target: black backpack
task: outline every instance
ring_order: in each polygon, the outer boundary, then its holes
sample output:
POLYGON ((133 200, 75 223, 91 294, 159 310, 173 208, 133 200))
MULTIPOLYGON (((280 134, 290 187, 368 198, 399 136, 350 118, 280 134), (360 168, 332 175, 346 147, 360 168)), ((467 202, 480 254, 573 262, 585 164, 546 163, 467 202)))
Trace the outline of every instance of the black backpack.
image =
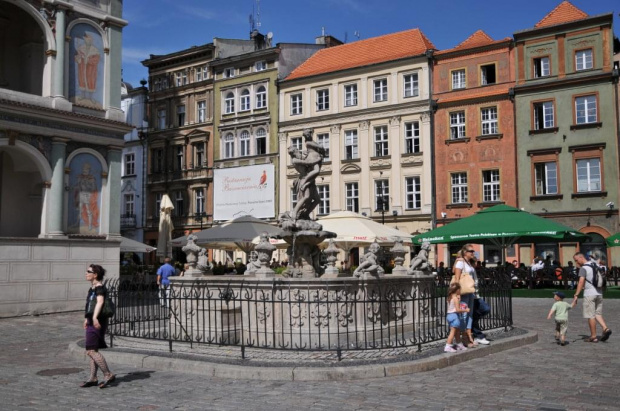
POLYGON ((606 286, 607 266, 599 265, 595 263, 589 263, 585 265, 592 269, 592 281, 588 281, 586 276, 586 281, 587 281, 597 288, 605 288, 606 286))

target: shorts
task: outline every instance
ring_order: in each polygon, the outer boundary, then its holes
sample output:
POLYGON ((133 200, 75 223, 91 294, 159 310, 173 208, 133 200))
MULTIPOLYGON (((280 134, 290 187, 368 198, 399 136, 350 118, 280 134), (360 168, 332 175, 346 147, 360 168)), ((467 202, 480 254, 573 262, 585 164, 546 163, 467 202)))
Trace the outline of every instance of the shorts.
POLYGON ((568 321, 566 320, 555 320, 556 326, 556 332, 558 332, 561 336, 565 336, 567 331, 568 325, 568 321))
POLYGON ((602 316, 603 301, 603 297, 600 295, 596 295, 594 296, 584 296, 583 301, 583 317, 587 319, 595 318, 595 316, 602 316))
POLYGON ((446 320, 451 328, 460 328, 460 319, 458 313, 448 313, 446 317, 446 320))

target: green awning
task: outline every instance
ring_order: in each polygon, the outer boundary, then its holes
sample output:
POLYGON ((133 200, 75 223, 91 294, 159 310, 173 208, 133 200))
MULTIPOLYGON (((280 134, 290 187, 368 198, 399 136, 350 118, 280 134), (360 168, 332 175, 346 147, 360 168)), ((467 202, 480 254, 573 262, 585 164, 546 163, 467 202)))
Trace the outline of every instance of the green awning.
POLYGON ((620 246, 620 232, 609 237, 605 240, 608 247, 615 247, 620 246))

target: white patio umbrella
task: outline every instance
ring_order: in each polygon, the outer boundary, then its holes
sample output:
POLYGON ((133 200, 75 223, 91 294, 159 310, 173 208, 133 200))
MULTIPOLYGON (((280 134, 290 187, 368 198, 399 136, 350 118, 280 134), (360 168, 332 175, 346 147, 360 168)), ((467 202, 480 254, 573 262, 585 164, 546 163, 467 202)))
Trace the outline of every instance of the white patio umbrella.
MULTIPOLYGON (((267 222, 251 216, 243 216, 212 227, 193 234, 197 236, 196 245, 205 246, 212 249, 234 249, 238 248, 247 253, 253 250, 255 245, 259 242, 261 233, 265 232, 272 237, 282 234, 282 230, 278 227, 267 222)), ((172 245, 176 247, 181 247, 185 245, 187 241, 187 236, 183 236, 172 240, 172 245)), ((273 239, 269 240, 276 245, 280 241, 273 239)))
POLYGON ((122 252, 148 253, 156 250, 156 248, 129 238, 121 237, 120 250, 122 252))
POLYGON ((174 207, 171 200, 167 194, 163 194, 160 207, 159 234, 156 255, 163 258, 167 257, 171 257, 172 253, 171 233, 174 229, 171 218, 171 214, 174 207))
MULTIPOLYGON (((317 220, 322 226, 325 231, 335 232, 338 235, 333 240, 338 246, 348 252, 351 248, 364 246, 376 241, 381 245, 386 245, 393 244, 396 239, 402 240, 405 244, 412 244, 411 234, 396 229, 376 222, 370 218, 350 211, 341 211, 324 217, 317 220)), ((329 239, 322 243, 327 245, 329 239)))

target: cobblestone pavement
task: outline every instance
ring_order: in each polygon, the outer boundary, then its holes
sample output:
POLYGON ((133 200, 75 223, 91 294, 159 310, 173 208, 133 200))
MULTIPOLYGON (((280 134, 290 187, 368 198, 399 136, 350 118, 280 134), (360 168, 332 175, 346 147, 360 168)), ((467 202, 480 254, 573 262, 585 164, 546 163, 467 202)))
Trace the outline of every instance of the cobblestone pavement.
POLYGON ((564 347, 554 344, 553 321, 545 318, 553 299, 513 299, 515 326, 539 332, 539 339, 537 343, 466 362, 449 368, 403 376, 355 381, 315 382, 285 382, 220 379, 180 373, 137 369, 121 364, 110 364, 117 377, 117 383, 107 389, 79 388, 78 384, 87 378, 87 360, 75 361, 67 351, 68 344, 83 338, 80 314, 76 313, 5 319, 0 320, 0 409, 5 410, 76 410, 93 409, 145 410, 338 410, 461 409, 486 410, 620 410, 620 391, 617 387, 620 379, 620 362, 617 357, 620 340, 620 300, 605 300, 605 317, 610 327, 616 331, 608 342, 595 344, 582 342, 588 328, 579 307, 571 313, 568 334, 570 344, 564 347))

